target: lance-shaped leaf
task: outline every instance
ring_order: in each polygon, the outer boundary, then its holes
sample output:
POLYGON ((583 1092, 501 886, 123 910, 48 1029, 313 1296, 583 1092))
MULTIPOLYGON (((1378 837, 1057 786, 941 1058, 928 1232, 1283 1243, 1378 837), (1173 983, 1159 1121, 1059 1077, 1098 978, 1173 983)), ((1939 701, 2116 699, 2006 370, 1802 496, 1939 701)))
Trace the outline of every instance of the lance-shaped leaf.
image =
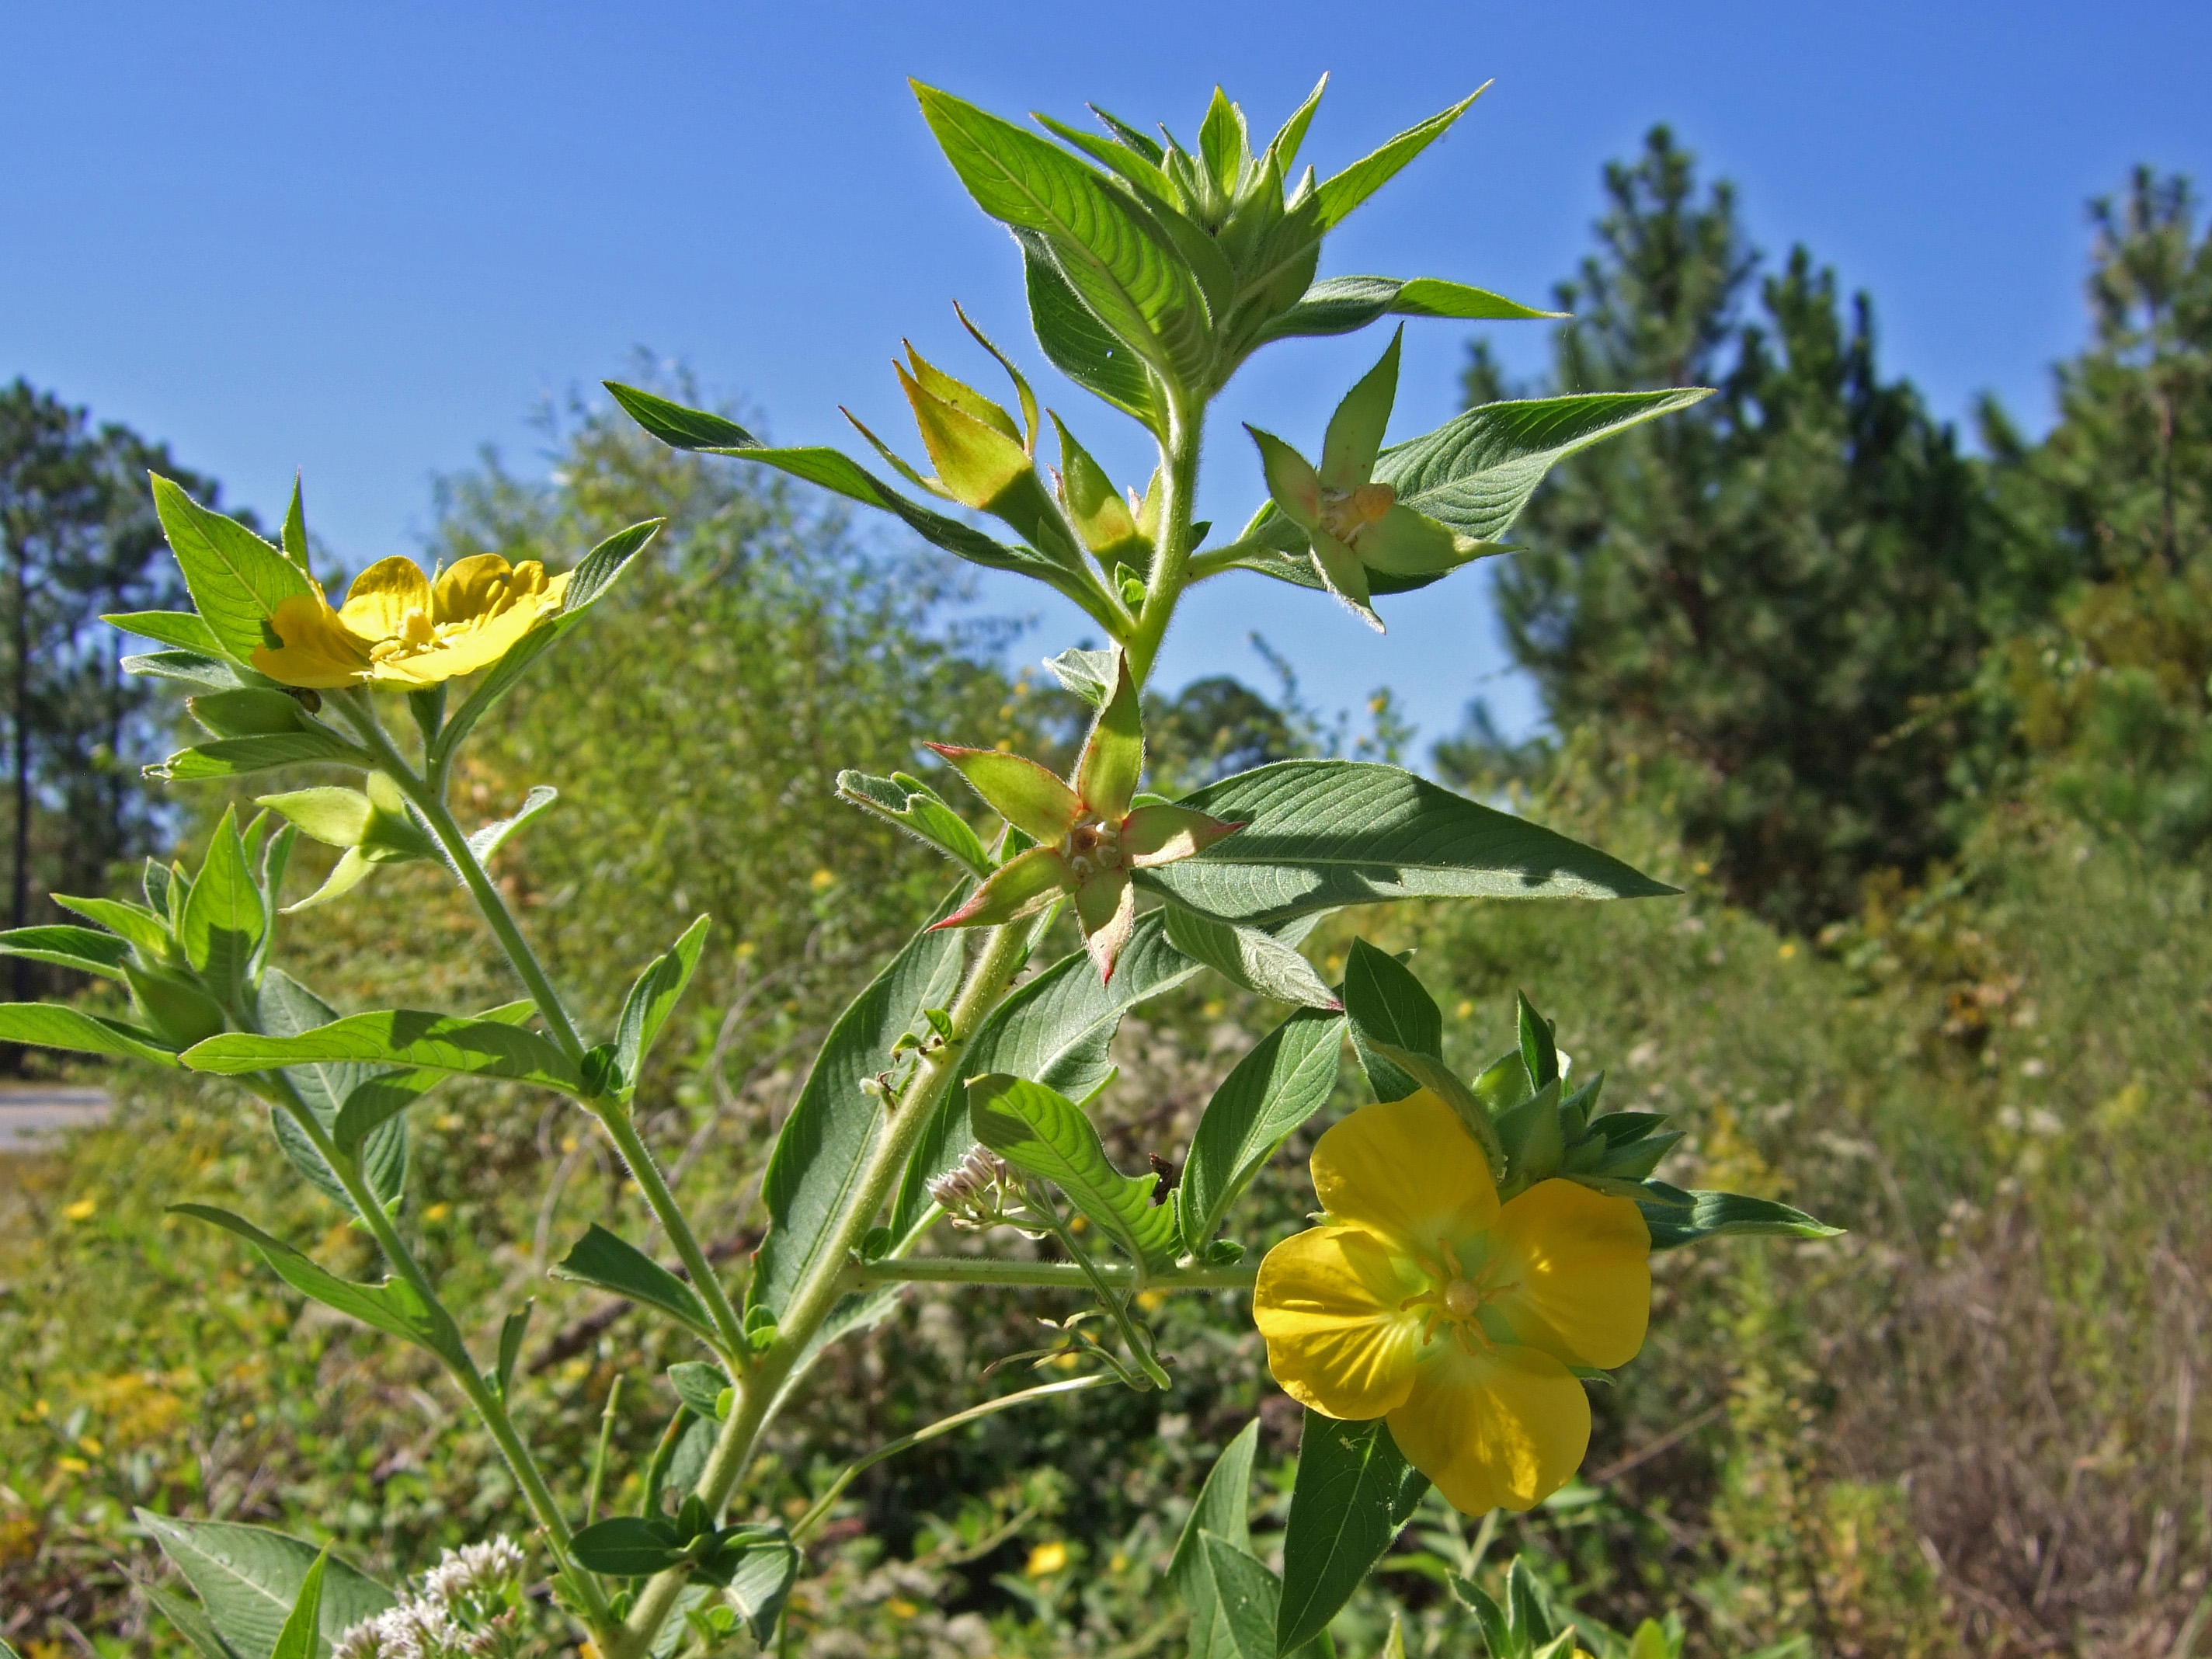
POLYGON ((1265 323, 1257 331, 1255 344, 1285 337, 1330 336, 1357 331, 1387 315, 1476 320, 1547 320, 1565 318, 1568 313, 1538 310, 1485 289, 1435 278, 1398 279, 1370 276, 1347 276, 1324 279, 1313 284, 1293 306, 1265 323))
POLYGON ((306 574, 276 549, 234 520, 200 506, 180 485, 156 475, 151 481, 157 514, 198 613, 225 653, 240 663, 249 662, 254 650, 264 645, 264 624, 284 599, 311 594, 312 586, 306 574))
POLYGON ((717 1340, 713 1323, 696 1291, 682 1279, 617 1236, 595 1223, 553 1269, 553 1277, 586 1283, 668 1314, 708 1342, 717 1340))
POLYGON ((727 1529, 718 1547, 713 1571, 721 1584, 722 1598, 738 1613, 758 1647, 765 1652, 772 1638, 801 1564, 799 1553, 780 1524, 727 1529))
MULTIPOLYGON (((124 901, 101 897, 79 897, 54 893, 52 896, 56 904, 120 936, 149 958, 158 961, 170 957, 173 941, 170 926, 166 918, 167 885, 163 885, 164 915, 124 901)), ((165 883, 168 875, 165 866, 152 866, 161 870, 160 879, 165 883)))
POLYGON ((1396 768, 1362 761, 1296 761, 1274 763, 1221 781, 1184 798, 1182 805, 1244 827, 1196 857, 1139 872, 1138 879, 1192 909, 1223 921, 1266 924, 1334 907, 1415 897, 1634 897, 1674 892, 1608 855, 1549 830, 1458 796, 1396 768))
MULTIPOLYGON (((194 1521, 141 1509, 135 1510, 136 1520, 201 1599, 208 1624, 222 1643, 240 1659, 264 1659, 272 1652, 320 1552, 315 1546, 272 1529, 228 1522, 194 1521)), ((334 1643, 350 1628, 394 1607, 392 1594, 334 1555, 325 1566, 317 1628, 325 1641, 334 1643)))
POLYGON ((1400 1048, 1441 1060, 1443 1024, 1440 1010, 1418 979, 1401 962, 1363 939, 1355 939, 1346 961, 1343 995, 1355 1048, 1379 1101, 1401 1100, 1423 1086, 1420 1081, 1377 1052, 1378 1045, 1400 1048))
POLYGON ((210 734, 221 738, 283 735, 308 728, 301 703, 282 691, 241 688, 188 698, 187 711, 210 734))
POLYGON ((552 787, 541 785, 531 787, 515 812, 508 817, 486 823, 469 836, 466 842, 471 852, 479 862, 487 862, 507 840, 556 802, 559 793, 552 787))
POLYGON ((1200 1533, 1210 1534, 1235 1548, 1249 1553, 1251 1546, 1249 1522, 1249 1497, 1260 1423, 1255 1416, 1223 1449, 1206 1478, 1186 1522, 1169 1570, 1169 1577, 1188 1600, 1191 1595, 1189 1574, 1197 1567, 1200 1533))
POLYGON ((176 752, 163 762, 145 769, 147 777, 174 781, 198 781, 245 775, 278 768, 313 764, 337 764, 366 771, 374 763, 367 752, 319 728, 283 734, 217 739, 176 752))
POLYGON ((570 1548, 579 1564, 594 1573, 613 1577, 643 1577, 689 1560, 684 1538, 673 1523, 663 1517, 615 1516, 596 1523, 576 1533, 570 1548))
POLYGON ((211 691, 235 689, 247 683, 244 677, 252 672, 223 659, 195 652, 172 651, 125 656, 118 665, 125 673, 167 679, 185 685, 200 687, 211 691))
POLYGON ((1055 414, 1050 416, 1060 443, 1061 463, 1060 500, 1087 550, 1108 569, 1118 562, 1141 572, 1149 568, 1152 550, 1150 541, 1139 532, 1131 509, 1100 465, 1081 447, 1055 414))
POLYGON ((739 424, 709 411, 690 408, 649 392, 608 381, 605 386, 623 409, 653 436, 673 448, 693 451, 714 451, 758 447, 759 440, 739 424))
POLYGON ((128 633, 152 640, 185 653, 219 659, 223 649, 204 620, 194 611, 148 611, 103 615, 100 620, 128 633))
POLYGON ((1145 361, 1094 315, 1064 277, 1043 236, 1017 231, 1015 238, 1023 250, 1025 286, 1033 330, 1046 357, 1073 380, 1158 433, 1164 433, 1166 422, 1161 398, 1145 361))
POLYGON ((836 786, 839 798, 874 813, 954 859, 977 878, 988 877, 994 868, 990 856, 971 828, 925 782, 905 773, 895 773, 889 778, 876 777, 852 770, 839 772, 836 786))
POLYGON ((931 743, 927 746, 953 766, 994 811, 1034 841, 1048 846, 1060 841, 1083 816, 1085 801, 1066 782, 1032 760, 1001 751, 931 743))
POLYGON ((926 119, 961 179, 984 212, 1010 226, 1042 236, 1063 277, 1107 327, 1163 374, 1194 386, 1203 376, 1210 348, 1206 304, 1188 267, 1139 208, 1062 150, 956 97, 916 82, 914 86, 926 119))
MULTIPOLYGON (((242 1659, 237 1650, 223 1638, 198 1605, 187 1595, 148 1583, 140 1587, 148 1602, 170 1623, 203 1659, 242 1659)), ((21 1659, 17 1651, 0 1638, 0 1659, 21 1659)))
POLYGON ((39 961, 103 977, 122 979, 124 964, 130 953, 129 942, 109 933, 64 925, 46 925, 0 932, 0 954, 39 961))
POLYGON ((1250 1554, 1209 1532, 1200 1532, 1192 1577, 1198 1588, 1188 1598, 1192 1613, 1190 1654, 1193 1659, 1274 1659, 1280 1586, 1273 1573, 1250 1554))
POLYGON ((618 1021, 615 1055, 619 1079, 618 1097, 627 1102, 635 1094, 643 1063, 663 1025, 687 987, 702 951, 711 919, 702 915, 668 951, 648 965, 631 988, 618 1021))
POLYGON ((1218 921, 1171 905, 1166 911, 1166 936, 1179 951, 1210 967, 1243 988, 1282 1001, 1333 1011, 1340 1006, 1338 999, 1308 959, 1293 946, 1260 929, 1218 921))
POLYGON ((1067 529, 1037 472, 1018 429, 1004 410, 949 377, 937 374, 936 380, 965 392, 967 404, 982 405, 999 418, 987 419, 926 389, 902 366, 895 365, 937 477, 922 482, 962 505, 988 512, 1006 521, 1036 548, 1051 554, 1064 566, 1072 557, 1067 529))
MULTIPOLYGON (((779 1133, 762 1185, 769 1219, 747 1294, 748 1305, 778 1314, 823 1249, 848 1202, 879 1129, 883 1109, 861 1085, 890 1066, 892 1044, 921 1021, 924 1008, 946 1006, 957 988, 963 948, 958 934, 924 927, 845 1009, 823 1042, 797 1100, 779 1133)), ((951 913, 966 890, 963 884, 939 906, 939 917, 951 913)))
POLYGON ((319 1629, 325 1578, 331 1558, 327 1545, 311 1565, 301 1586, 300 1592, 271 1650, 270 1659, 321 1659, 327 1648, 319 1629))
POLYGON ((1049 1182, 1060 1189, 1083 1214, 1133 1261, 1155 1267, 1166 1265, 1176 1253, 1174 1206, 1152 1201, 1158 1181, 1150 1174, 1131 1177, 1114 1170, 1095 1127, 1074 1103, 1045 1085, 998 1073, 969 1079, 969 1125, 977 1139, 1024 1173, 1049 1182))
POLYGON ((503 1079, 581 1095, 582 1082, 575 1065, 548 1040, 499 1021, 408 1010, 355 1014, 295 1036, 283 1038, 237 1031, 209 1039, 187 1051, 183 1060, 194 1070, 229 1075, 325 1060, 356 1060, 465 1075, 503 1079))
POLYGON ((427 1303, 407 1280, 390 1278, 374 1285, 349 1281, 328 1272, 305 1255, 232 1213, 210 1206, 186 1203, 170 1206, 173 1212, 205 1221, 245 1238, 282 1279, 303 1294, 376 1329, 415 1343, 458 1365, 470 1363, 458 1334, 440 1310, 427 1303))
POLYGON ((1321 184, 1318 193, 1319 226, 1323 231, 1335 226, 1428 146, 1443 135, 1492 83, 1486 82, 1458 104, 1398 134, 1376 150, 1321 184))
POLYGON ((1070 648, 1042 661, 1062 686, 1096 708, 1103 708, 1119 684, 1121 654, 1117 650, 1089 650, 1070 648))
MULTIPOLYGON (((264 1036, 286 1037, 318 1029, 337 1018, 336 1011, 309 989, 276 969, 265 973, 256 1001, 257 1022, 264 1036)), ((325 1131, 335 1133, 346 1103, 378 1073, 375 1067, 349 1061, 313 1062, 287 1069, 285 1077, 325 1131)), ((378 1201, 387 1203, 403 1191, 409 1152, 403 1123, 387 1121, 380 1132, 339 1142, 342 1151, 358 1155, 361 1172, 378 1201)), ((337 1204, 354 1210, 353 1199, 303 1128, 285 1110, 271 1109, 272 1130, 289 1160, 337 1204)))
POLYGON ((1284 1553, 1284 1591, 1275 1636, 1277 1652, 1290 1652, 1322 1632, 1391 1544, 1431 1484, 1401 1454, 1384 1421, 1343 1422, 1307 1410, 1284 1553))
MULTIPOLYGON (((1158 912, 1139 918, 1110 981, 1103 982, 1085 951, 1073 952, 1013 992, 976 1030, 963 1056, 963 1071, 971 1075, 998 1072, 1032 1079, 1074 1099, 1084 1099, 1109 1075, 1109 1047, 1127 1010, 1188 980, 1199 967, 1165 942, 1158 912)), ((957 1082, 943 1095, 905 1173, 890 1225, 895 1243, 904 1243, 932 1211, 927 1183, 957 1166, 976 1143, 969 1122, 968 1091, 957 1082)))
POLYGON ((280 547, 285 556, 312 580, 309 544, 304 514, 303 483, 301 473, 295 470, 295 486, 289 502, 281 532, 280 547))
POLYGON ((1290 1135, 1328 1103, 1337 1077, 1345 1023, 1340 1013, 1303 1008, 1254 1047, 1218 1088, 1200 1119, 1181 1182, 1181 1220, 1185 1248, 1195 1256, 1212 1242, 1231 1206, 1290 1135))
POLYGON ((221 1000, 236 995, 245 984, 248 969, 267 923, 264 902, 238 833, 234 809, 227 807, 209 842, 208 852, 182 915, 178 939, 191 964, 221 1000))
POLYGON ((325 786, 256 798, 256 805, 277 812, 313 839, 329 846, 350 848, 358 845, 365 836, 374 808, 369 798, 363 791, 332 786, 325 786))
POLYGON ((176 1052, 164 1047, 155 1033, 68 1007, 35 1003, 0 1004, 0 1040, 73 1052, 141 1059, 172 1067, 179 1064, 176 1052))
POLYGON ((1650 1232, 1653 1250, 1673 1249, 1719 1237, 1778 1236, 1816 1238, 1837 1236, 1843 1231, 1786 1204, 1737 1194, 1681 1190, 1647 1181, 1638 1203, 1650 1232))

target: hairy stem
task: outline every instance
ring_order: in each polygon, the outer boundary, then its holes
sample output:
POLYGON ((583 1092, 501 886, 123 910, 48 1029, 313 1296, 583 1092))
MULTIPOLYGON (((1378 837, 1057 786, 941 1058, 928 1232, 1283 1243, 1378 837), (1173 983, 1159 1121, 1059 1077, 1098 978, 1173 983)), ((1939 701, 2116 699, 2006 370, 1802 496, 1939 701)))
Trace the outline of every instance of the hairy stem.
MULTIPOLYGON (((538 958, 439 792, 410 767, 384 732, 365 691, 349 705, 356 723, 385 771, 401 789, 446 853, 561 1048, 572 1061, 581 1063, 586 1048, 538 958)), ((726 1358, 740 1366, 746 1353, 740 1322, 723 1286, 653 1155, 639 1133, 627 1104, 606 1099, 586 1103, 621 1154, 708 1308, 726 1358)))
POLYGON ((1203 405, 1194 410, 1181 395, 1171 398, 1168 434, 1160 449, 1164 483, 1158 543, 1141 611, 1127 647, 1133 679, 1141 687, 1150 673, 1187 580, 1187 567, 1192 550, 1191 519, 1194 503, 1204 421, 1203 405))
MULTIPOLYGON (((711 1514, 720 1515, 742 1476, 758 1441, 825 1320, 848 1289, 845 1278, 850 1260, 900 1180, 935 1106, 956 1076, 965 1043, 999 1001, 1029 953, 1029 927, 1019 922, 992 928, 951 1011, 952 1039, 925 1056, 913 1082, 889 1115, 868 1154, 849 1203, 781 1312, 775 1339, 738 1381, 736 1399, 696 1489, 711 1514)), ((605 1650, 611 1659, 633 1659, 647 1652, 673 1608, 688 1574, 675 1570, 652 1579, 640 1595, 620 1642, 605 1650)))
POLYGON ((429 1310, 436 1326, 436 1352, 498 1445, 566 1580, 578 1590, 596 1632, 613 1628, 611 1611, 596 1578, 575 1567, 570 1555, 572 1534, 560 1508, 498 1394, 469 1358, 459 1327, 360 1171, 357 1159, 342 1152, 283 1073, 264 1073, 263 1091, 295 1122, 339 1180, 392 1267, 429 1310))
MULTIPOLYGON (((979 1257, 907 1257, 846 1265, 848 1287, 857 1291, 887 1284, 917 1283, 966 1284, 1069 1289, 1091 1288, 1094 1280, 1078 1263, 1005 1260, 979 1257)), ((1141 1288, 1164 1291, 1250 1290, 1256 1279, 1257 1263, 1214 1267, 1170 1267, 1149 1272, 1141 1288)), ((1096 1280, 1118 1288, 1138 1289, 1136 1269, 1124 1263, 1092 1263, 1096 1280)))

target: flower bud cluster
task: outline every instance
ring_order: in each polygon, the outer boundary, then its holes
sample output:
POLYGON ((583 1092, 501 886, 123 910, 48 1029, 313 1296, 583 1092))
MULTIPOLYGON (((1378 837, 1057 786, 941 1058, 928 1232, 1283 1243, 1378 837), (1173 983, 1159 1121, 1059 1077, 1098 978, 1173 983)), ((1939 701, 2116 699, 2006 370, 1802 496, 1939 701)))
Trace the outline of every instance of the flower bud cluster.
POLYGON ((1001 1157, 987 1148, 976 1146, 953 1170, 927 1183, 931 1197, 945 1212, 957 1230, 980 1231, 998 1225, 1015 1225, 1033 1237, 1042 1237, 1036 1218, 1024 1201, 1021 1182, 1001 1157))
POLYGON ((502 1536, 442 1553, 439 1564, 425 1577, 419 1594, 347 1631, 334 1648, 334 1659, 511 1659, 521 1650, 523 1632, 518 1628, 517 1594, 526 1564, 522 1551, 511 1539, 502 1536))

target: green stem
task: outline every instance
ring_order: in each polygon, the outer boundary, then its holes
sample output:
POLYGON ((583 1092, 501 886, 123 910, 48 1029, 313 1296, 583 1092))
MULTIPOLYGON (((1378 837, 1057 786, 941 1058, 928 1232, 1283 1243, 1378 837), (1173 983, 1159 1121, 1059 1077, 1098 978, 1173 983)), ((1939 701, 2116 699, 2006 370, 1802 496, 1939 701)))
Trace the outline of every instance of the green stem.
POLYGON ((1203 407, 1194 411, 1178 395, 1170 403, 1168 434, 1160 449, 1164 480, 1158 544, 1148 580, 1144 604, 1127 647, 1133 678, 1140 687, 1149 675, 1186 582, 1191 549, 1191 526, 1203 434, 1203 407))
POLYGON ((617 1420, 618 1402, 624 1377, 618 1371, 611 1381, 603 1415, 586 1498, 585 1521, 586 1527, 594 1524, 604 1486, 608 1458, 617 1420))
MULTIPOLYGON (((586 1048, 539 960, 439 792, 410 767, 386 735, 365 691, 350 703, 356 727, 368 741, 384 771, 397 783, 444 849, 560 1046, 571 1060, 581 1064, 586 1048)), ((708 1309, 726 1359, 740 1367, 748 1351, 736 1311, 653 1157, 640 1135, 627 1105, 609 1098, 585 1103, 621 1154, 708 1309)))
MULTIPOLYGON (((1095 1281, 1077 1263, 1002 1260, 986 1257, 905 1257, 846 1266, 846 1283, 854 1291, 900 1283, 973 1284, 1060 1289, 1090 1288, 1095 1281)), ((1146 1275, 1141 1289, 1165 1291, 1250 1290, 1256 1279, 1257 1264, 1156 1269, 1146 1275)), ((1092 1274, 1109 1286, 1139 1289, 1135 1268, 1122 1263, 1092 1263, 1092 1274)))
MULTIPOLYGON (((1084 1250, 1059 1212, 1058 1206, 1037 1183, 1030 1183, 1028 1206, 1049 1217, 1051 1231, 1084 1281, 1111 1316, 1139 1373, 1153 1388, 1164 1391, 1173 1384, 1155 1355, 1148 1331, 1143 1330, 1129 1313, 1127 1295, 1118 1292, 1105 1279, 1099 1265, 1084 1250)), ((1142 1285, 1146 1277, 1140 1262, 1133 1270, 1137 1285, 1142 1285)))
MULTIPOLYGON (((915 1079, 890 1115, 866 1158, 838 1224, 823 1243, 781 1314, 775 1338, 738 1382, 735 1400, 696 1488, 711 1514, 720 1515, 816 1334, 847 1291, 846 1276, 851 1258, 898 1182, 939 1101, 955 1078, 965 1044, 1000 999, 1030 952, 1027 926, 1013 923, 993 927, 952 1010, 953 1039, 924 1056, 915 1079)), ((617 1644, 600 1645, 610 1659, 639 1659, 672 1613, 688 1575, 679 1569, 662 1573, 645 1585, 617 1644)))
POLYGON ((293 1119, 341 1182, 391 1265, 422 1300, 435 1321, 436 1352, 498 1444, 565 1577, 583 1596, 596 1632, 613 1628, 612 1613, 594 1577, 575 1568, 570 1555, 572 1534, 554 1497, 496 1391, 469 1358, 459 1328, 362 1176, 356 1159, 341 1152, 289 1081, 280 1073, 264 1073, 264 1091, 293 1119))

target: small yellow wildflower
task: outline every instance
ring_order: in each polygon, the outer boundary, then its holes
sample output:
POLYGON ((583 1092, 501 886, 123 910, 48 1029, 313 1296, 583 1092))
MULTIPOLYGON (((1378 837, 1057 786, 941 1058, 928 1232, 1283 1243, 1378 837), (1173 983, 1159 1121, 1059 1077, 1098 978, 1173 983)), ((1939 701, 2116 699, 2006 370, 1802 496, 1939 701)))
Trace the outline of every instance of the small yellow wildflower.
POLYGON ((904 1620, 910 1620, 918 1616, 921 1610, 918 1604, 903 1598, 894 1596, 887 1600, 884 1604, 886 1609, 896 1617, 904 1620))
POLYGON ((96 1212, 98 1206, 94 1199, 88 1197, 68 1204, 61 1212, 66 1219, 73 1223, 80 1223, 90 1219, 96 1212))
POLYGON ((1061 1571, 1067 1565, 1068 1551, 1065 1543, 1057 1540, 1036 1546, 1030 1553, 1025 1569, 1026 1575, 1032 1577, 1042 1577, 1061 1571))
POLYGON ((1385 1418, 1399 1449, 1462 1512, 1530 1509, 1571 1477, 1587 1449, 1591 1417, 1583 1385, 1571 1367, 1616 1367, 1635 1356, 1644 1340, 1650 1298, 1650 1233, 1635 1204, 1559 1178, 1541 1182, 1501 1206, 1483 1152, 1449 1106, 1426 1090, 1401 1101, 1359 1109, 1328 1130, 1311 1155, 1312 1178, 1329 1222, 1279 1243, 1261 1265, 1254 1309, 1274 1377, 1294 1399, 1324 1415, 1352 1421, 1385 1418))
POLYGON ((488 667, 561 605, 569 576, 548 577, 537 560, 513 566, 498 555, 483 554, 460 560, 432 580, 410 559, 397 556, 380 561, 356 579, 341 609, 332 610, 319 584, 311 595, 295 595, 281 601, 269 623, 282 646, 258 648, 252 658, 254 668, 287 685, 319 689, 377 684, 404 690, 427 686, 488 667))

